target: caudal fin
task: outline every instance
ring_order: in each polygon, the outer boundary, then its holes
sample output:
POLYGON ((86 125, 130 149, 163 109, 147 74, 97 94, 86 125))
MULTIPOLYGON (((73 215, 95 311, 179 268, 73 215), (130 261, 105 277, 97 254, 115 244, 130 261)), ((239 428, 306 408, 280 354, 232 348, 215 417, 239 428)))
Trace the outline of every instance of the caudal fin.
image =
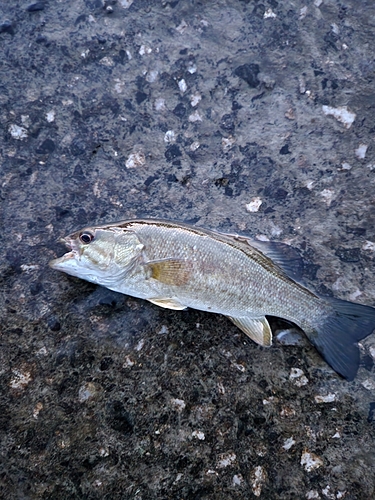
POLYGON ((360 359, 360 354, 357 342, 371 334, 375 329, 375 308, 337 299, 327 299, 335 311, 329 316, 312 332, 306 332, 310 341, 311 341, 328 364, 338 373, 350 381, 354 379, 358 370, 360 359))

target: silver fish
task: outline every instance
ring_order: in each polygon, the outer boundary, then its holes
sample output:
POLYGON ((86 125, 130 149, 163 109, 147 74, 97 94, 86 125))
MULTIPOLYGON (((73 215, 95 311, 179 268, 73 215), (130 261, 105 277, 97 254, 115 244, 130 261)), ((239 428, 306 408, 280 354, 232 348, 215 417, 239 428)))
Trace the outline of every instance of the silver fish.
POLYGON ((147 300, 164 308, 179 310, 189 307, 225 315, 256 343, 265 346, 272 345, 272 332, 266 316, 276 316, 292 322, 299 326, 329 365, 348 380, 352 380, 356 375, 359 364, 359 351, 357 342, 370 334, 375 328, 375 308, 331 298, 320 297, 296 281, 300 273, 301 259, 291 247, 279 243, 262 242, 243 236, 225 234, 180 223, 157 220, 130 220, 111 224, 85 228, 62 239, 70 251, 61 257, 50 262, 52 268, 103 286, 115 291, 147 300))

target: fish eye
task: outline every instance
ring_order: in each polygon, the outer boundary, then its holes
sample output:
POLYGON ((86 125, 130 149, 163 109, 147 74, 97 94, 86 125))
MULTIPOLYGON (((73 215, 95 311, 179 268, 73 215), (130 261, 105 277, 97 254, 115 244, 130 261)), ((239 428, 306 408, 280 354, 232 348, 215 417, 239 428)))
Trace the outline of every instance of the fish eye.
POLYGON ((86 232, 81 233, 79 237, 81 242, 85 244, 88 244, 93 241, 94 237, 94 235, 90 232, 86 231, 86 232))

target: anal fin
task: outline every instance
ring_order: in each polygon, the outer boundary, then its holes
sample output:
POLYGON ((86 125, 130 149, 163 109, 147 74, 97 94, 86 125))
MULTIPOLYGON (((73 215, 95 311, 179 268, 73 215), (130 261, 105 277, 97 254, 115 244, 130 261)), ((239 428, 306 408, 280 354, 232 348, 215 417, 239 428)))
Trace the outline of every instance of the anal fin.
POLYGON ((260 345, 265 346, 272 346, 272 332, 269 323, 265 317, 258 318, 240 317, 232 317, 228 316, 229 319, 250 338, 255 342, 260 345))
POLYGON ((183 310, 187 308, 186 306, 181 303, 176 299, 172 298, 164 298, 154 297, 156 298, 152 298, 146 299, 150 302, 161 307, 174 310, 183 310))

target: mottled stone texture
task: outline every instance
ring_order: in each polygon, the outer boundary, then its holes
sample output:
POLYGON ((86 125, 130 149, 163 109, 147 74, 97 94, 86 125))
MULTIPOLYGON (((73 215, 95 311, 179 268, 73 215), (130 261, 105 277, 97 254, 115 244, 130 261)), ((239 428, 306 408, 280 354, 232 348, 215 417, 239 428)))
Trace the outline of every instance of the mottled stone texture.
MULTIPOLYGON (((152 1, 53 0, 31 3, 17 0, 0 3, 0 184, 2 235, 0 266, 1 293, 0 404, 0 497, 6 499, 250 499, 299 499, 309 498, 357 500, 375 498, 375 372, 375 335, 363 342, 361 370, 353 384, 340 380, 306 342, 263 349, 250 342, 226 318, 194 311, 172 312, 51 271, 46 262, 63 252, 56 238, 84 225, 140 216, 176 219, 228 232, 243 232, 290 243, 303 252, 306 283, 322 293, 375 306, 375 169, 374 86, 375 18, 373 0, 284 0, 152 1)), ((286 327, 273 319, 273 328, 286 327)))

